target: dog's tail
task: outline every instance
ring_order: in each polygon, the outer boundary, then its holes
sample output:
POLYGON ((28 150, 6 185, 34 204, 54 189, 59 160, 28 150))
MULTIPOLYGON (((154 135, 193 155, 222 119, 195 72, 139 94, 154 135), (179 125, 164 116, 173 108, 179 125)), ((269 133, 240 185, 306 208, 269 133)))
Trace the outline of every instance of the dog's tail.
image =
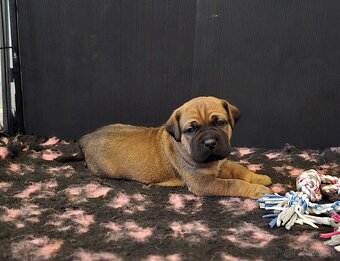
POLYGON ((60 144, 57 148, 61 155, 54 159, 59 162, 73 162, 82 161, 84 160, 84 156, 82 152, 81 148, 77 142, 69 142, 69 144, 60 144))

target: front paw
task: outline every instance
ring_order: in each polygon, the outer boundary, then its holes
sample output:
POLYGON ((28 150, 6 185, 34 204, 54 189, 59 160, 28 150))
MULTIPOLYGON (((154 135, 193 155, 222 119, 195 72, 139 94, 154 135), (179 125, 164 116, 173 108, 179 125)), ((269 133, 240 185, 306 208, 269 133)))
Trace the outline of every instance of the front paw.
POLYGON ((261 185, 253 185, 256 186, 255 191, 249 195, 248 196, 249 198, 254 199, 258 199, 262 197, 266 194, 274 194, 272 190, 269 188, 265 186, 261 185))
POLYGON ((266 175, 255 174, 254 178, 251 181, 251 183, 256 184, 260 184, 266 186, 268 186, 272 184, 272 181, 270 177, 266 175))

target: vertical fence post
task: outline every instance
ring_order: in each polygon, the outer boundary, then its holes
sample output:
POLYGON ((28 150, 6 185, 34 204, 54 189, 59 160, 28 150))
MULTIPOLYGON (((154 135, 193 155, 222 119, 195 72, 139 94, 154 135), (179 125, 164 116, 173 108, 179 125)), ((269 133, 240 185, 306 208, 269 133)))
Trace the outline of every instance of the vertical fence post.
POLYGON ((16 0, 0 0, 1 30, 1 47, 1 84, 3 111, 3 129, 6 133, 13 134, 24 131, 23 112, 21 80, 18 43, 17 20, 17 15, 16 0))

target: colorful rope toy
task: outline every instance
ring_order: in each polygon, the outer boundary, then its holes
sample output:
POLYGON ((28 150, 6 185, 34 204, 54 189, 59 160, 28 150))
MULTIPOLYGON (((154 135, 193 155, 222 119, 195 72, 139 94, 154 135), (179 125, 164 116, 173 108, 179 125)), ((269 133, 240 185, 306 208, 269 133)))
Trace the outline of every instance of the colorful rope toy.
POLYGON ((316 225, 328 225, 334 228, 333 232, 319 235, 322 238, 332 238, 324 243, 330 245, 338 245, 335 249, 340 252, 340 216, 336 213, 340 211, 340 201, 335 201, 334 203, 324 204, 313 203, 322 200, 322 192, 325 193, 330 190, 335 190, 335 188, 340 195, 340 185, 339 178, 327 175, 318 174, 316 170, 308 170, 303 172, 297 177, 296 186, 299 191, 292 191, 288 192, 283 196, 276 194, 267 194, 258 200, 260 208, 273 211, 273 213, 262 216, 264 218, 273 218, 269 223, 270 228, 283 226, 288 230, 290 230, 294 224, 307 224, 315 228, 319 227, 316 225), (322 183, 333 184, 328 186, 329 190, 319 189, 322 183), (316 215, 324 215, 321 217, 316 215))
POLYGON ((319 202, 322 198, 322 194, 328 194, 336 192, 336 193, 340 194, 340 179, 336 177, 328 175, 324 175, 320 174, 314 169, 310 169, 301 173, 296 180, 296 187, 298 191, 301 191, 308 195, 310 200, 313 202, 319 202), (330 184, 332 185, 323 186, 321 189, 321 184, 330 184))
POLYGON ((277 227, 284 226, 288 231, 295 224, 307 224, 315 228, 318 228, 317 224, 329 225, 337 227, 337 224, 332 217, 318 217, 313 215, 318 215, 322 214, 330 216, 330 215, 340 211, 340 201, 335 202, 330 204, 317 204, 311 202, 306 194, 302 192, 298 192, 290 191, 285 194, 285 196, 267 194, 263 197, 258 200, 260 204, 260 208, 263 208, 267 210, 274 210, 273 214, 264 215, 263 218, 275 218, 268 224, 272 228, 276 225, 277 227))

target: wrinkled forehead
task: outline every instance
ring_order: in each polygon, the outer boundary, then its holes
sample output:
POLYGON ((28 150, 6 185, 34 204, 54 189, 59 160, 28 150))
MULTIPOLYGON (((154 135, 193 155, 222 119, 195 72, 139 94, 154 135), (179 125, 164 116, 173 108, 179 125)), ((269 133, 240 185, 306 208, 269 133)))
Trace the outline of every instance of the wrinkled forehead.
POLYGON ((219 99, 211 99, 205 98, 207 99, 198 99, 190 101, 179 108, 180 114, 180 121, 183 126, 189 122, 195 121, 200 124, 207 124, 211 123, 213 116, 221 117, 227 119, 228 117, 227 113, 225 109, 221 100, 219 99))

